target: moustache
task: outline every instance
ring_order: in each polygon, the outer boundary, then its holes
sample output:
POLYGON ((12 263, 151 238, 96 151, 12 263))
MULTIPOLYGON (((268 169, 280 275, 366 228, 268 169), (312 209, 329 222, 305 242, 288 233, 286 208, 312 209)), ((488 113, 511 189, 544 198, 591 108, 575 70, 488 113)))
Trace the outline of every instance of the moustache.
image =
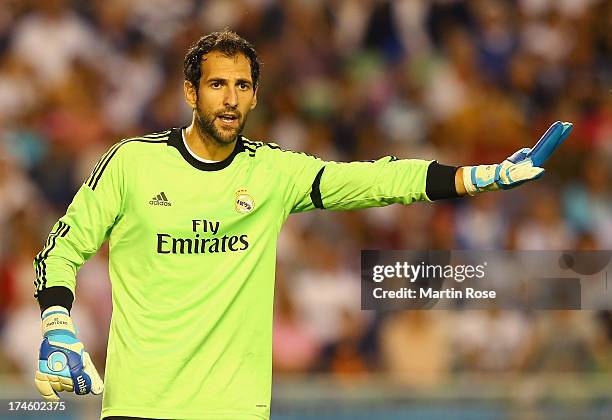
POLYGON ((234 109, 226 109, 223 111, 217 112, 214 117, 219 117, 223 116, 236 118, 237 119, 241 119, 242 115, 238 110, 234 109))

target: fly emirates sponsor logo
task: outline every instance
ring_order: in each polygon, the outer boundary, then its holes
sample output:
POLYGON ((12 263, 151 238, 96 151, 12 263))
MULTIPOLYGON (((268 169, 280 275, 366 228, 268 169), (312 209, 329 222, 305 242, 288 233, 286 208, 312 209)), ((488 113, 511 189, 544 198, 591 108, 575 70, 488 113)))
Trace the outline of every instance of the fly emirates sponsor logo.
POLYGON ((177 237, 167 233, 157 233, 157 254, 206 254, 224 252, 230 252, 245 251, 249 246, 247 234, 227 236, 229 235, 218 236, 220 226, 220 222, 197 219, 193 219, 192 226, 193 236, 188 238, 182 237, 177 237), (208 237, 201 237, 205 235, 208 237))

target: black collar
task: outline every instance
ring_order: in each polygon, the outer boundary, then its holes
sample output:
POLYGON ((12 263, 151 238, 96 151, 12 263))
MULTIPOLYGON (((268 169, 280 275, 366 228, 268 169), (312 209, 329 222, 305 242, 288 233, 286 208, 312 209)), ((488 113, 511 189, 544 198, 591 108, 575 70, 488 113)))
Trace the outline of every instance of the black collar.
POLYGON ((167 144, 176 148, 182 156, 189 164, 197 169, 205 171, 215 171, 223 169, 230 165, 236 155, 245 150, 241 135, 238 135, 233 151, 227 158, 222 161, 211 163, 203 162, 197 159, 187 150, 183 141, 182 130, 186 128, 186 126, 183 127, 175 128, 171 129, 171 130, 167 144))

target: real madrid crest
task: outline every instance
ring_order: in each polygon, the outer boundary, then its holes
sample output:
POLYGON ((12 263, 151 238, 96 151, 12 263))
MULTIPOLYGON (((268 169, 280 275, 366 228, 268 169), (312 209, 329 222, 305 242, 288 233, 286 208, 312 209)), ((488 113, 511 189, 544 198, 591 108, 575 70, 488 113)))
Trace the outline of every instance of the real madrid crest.
POLYGON ((237 191, 236 190, 234 204, 235 202, 235 209, 238 213, 242 213, 244 214, 249 213, 253 210, 255 205, 253 197, 249 194, 246 189, 241 189, 237 191))

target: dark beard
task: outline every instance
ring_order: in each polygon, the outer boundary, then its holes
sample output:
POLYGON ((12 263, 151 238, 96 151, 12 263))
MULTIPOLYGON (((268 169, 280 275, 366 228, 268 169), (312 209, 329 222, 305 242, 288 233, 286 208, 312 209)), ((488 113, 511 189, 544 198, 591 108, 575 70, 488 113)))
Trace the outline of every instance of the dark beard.
MULTIPOLYGON (((246 122, 246 117, 241 121, 239 126, 235 132, 226 134, 223 133, 216 128, 214 124, 217 115, 208 112, 204 113, 196 106, 195 112, 196 114, 195 123, 198 133, 202 139, 210 138, 216 143, 221 146, 226 146, 235 142, 239 133, 241 133, 246 122)), ((223 112, 238 112, 234 110, 226 110, 223 112)), ((240 114, 238 118, 242 118, 240 114)))

